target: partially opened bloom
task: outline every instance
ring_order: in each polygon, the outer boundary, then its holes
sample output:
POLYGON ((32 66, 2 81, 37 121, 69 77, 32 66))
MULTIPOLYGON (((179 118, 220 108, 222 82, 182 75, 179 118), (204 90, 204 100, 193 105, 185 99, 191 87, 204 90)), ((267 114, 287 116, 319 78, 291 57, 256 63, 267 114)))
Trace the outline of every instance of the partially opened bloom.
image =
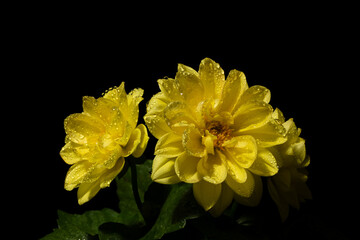
POLYGON ((111 182, 120 172, 123 168, 125 162, 124 158, 132 154, 135 157, 140 157, 145 150, 148 140, 148 136, 146 128, 143 124, 137 125, 139 110, 138 105, 142 99, 143 89, 134 89, 127 95, 124 88, 124 82, 120 86, 109 90, 101 97, 97 99, 87 96, 83 97, 83 112, 72 114, 65 119, 64 125, 66 133, 65 146, 61 149, 60 154, 63 160, 68 164, 72 165, 67 173, 65 181, 65 189, 70 191, 78 187, 78 203, 82 204, 88 201, 96 195, 101 188, 108 187, 111 182))
POLYGON ((268 179, 267 183, 270 195, 276 204, 278 208, 282 221, 283 221, 287 218, 289 211, 289 205, 295 208, 299 209, 299 202, 312 198, 311 193, 306 184, 308 174, 305 168, 310 164, 310 157, 306 155, 305 140, 300 137, 301 129, 296 127, 296 126, 292 118, 285 122, 283 115, 277 108, 273 115, 286 129, 287 141, 280 145, 273 147, 271 150, 276 157, 279 167, 279 172, 274 176, 268 179))
POLYGON ((149 130, 158 140, 155 150, 155 157, 153 163, 152 179, 158 183, 169 184, 180 182, 192 183, 195 198, 202 207, 216 216, 221 214, 234 198, 239 201, 255 205, 259 202, 262 190, 261 176, 272 176, 278 172, 278 165, 273 153, 267 149, 286 142, 285 127, 272 117, 273 109, 269 104, 270 98, 270 91, 262 86, 254 86, 249 88, 244 73, 232 69, 225 80, 224 72, 218 64, 209 58, 205 58, 201 63, 198 72, 191 68, 181 64, 178 65, 178 71, 174 79, 159 79, 158 83, 161 91, 152 97, 147 106, 147 113, 144 118, 149 130))

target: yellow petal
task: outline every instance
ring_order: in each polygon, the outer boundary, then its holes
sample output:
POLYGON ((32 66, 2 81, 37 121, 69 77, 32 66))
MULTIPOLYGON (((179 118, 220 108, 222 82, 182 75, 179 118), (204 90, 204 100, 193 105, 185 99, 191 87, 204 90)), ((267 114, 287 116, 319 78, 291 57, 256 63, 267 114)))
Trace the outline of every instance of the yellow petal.
POLYGON ((202 143, 202 136, 198 128, 192 127, 188 127, 184 132, 182 142, 183 142, 183 146, 187 153, 193 156, 198 157, 203 157, 205 154, 205 147, 202 143))
POLYGON ((244 183, 240 183, 235 180, 234 179, 230 174, 228 174, 226 180, 225 179, 227 185, 238 195, 245 197, 249 197, 253 194, 255 186, 255 182, 253 174, 247 170, 246 169, 247 174, 247 178, 245 182, 244 183))
POLYGON ((261 127, 254 129, 243 131, 240 132, 243 134, 250 135, 254 137, 257 141, 258 146, 261 147, 266 147, 264 148, 270 147, 284 143, 287 139, 285 136, 285 130, 283 126, 275 121, 276 120, 269 119, 271 120, 261 127))
POLYGON ((120 111, 117 111, 117 112, 113 117, 110 124, 107 125, 107 131, 111 136, 112 141, 113 141, 122 146, 126 145, 134 129, 134 128, 125 118, 120 111))
POLYGON ((116 139, 116 141, 119 145, 124 146, 127 144, 130 138, 132 133, 133 133, 134 128, 127 120, 125 124, 124 122, 123 131, 122 136, 120 138, 116 139))
POLYGON ((272 118, 280 122, 280 123, 284 123, 285 122, 285 118, 283 114, 280 109, 276 108, 273 113, 272 116, 272 118))
POLYGON ((312 195, 311 192, 306 183, 300 183, 296 184, 296 190, 299 198, 302 202, 305 199, 312 199, 312 195))
POLYGON ((176 158, 168 158, 161 156, 155 156, 154 160, 153 161, 152 172, 151 176, 152 180, 158 183, 165 184, 174 184, 180 182, 180 180, 177 175, 176 175, 174 166, 176 158))
POLYGON ((289 190, 291 191, 285 192, 281 192, 281 194, 280 194, 283 200, 289 205, 299 210, 300 206, 300 204, 299 200, 298 195, 295 188, 293 188, 289 190))
POLYGON ((182 137, 178 135, 171 132, 162 136, 158 141, 155 147, 155 155, 159 155, 170 158, 171 157, 176 157, 183 153, 185 151, 183 148, 182 141, 182 137))
POLYGON ((215 154, 214 143, 214 142, 217 138, 216 136, 211 134, 208 130, 206 130, 206 134, 205 135, 202 139, 202 143, 205 147, 206 151, 207 154, 211 154, 213 155, 215 154))
POLYGON ((85 155, 89 152, 89 148, 85 145, 76 144, 76 143, 70 141, 65 144, 65 146, 61 149, 60 154, 60 155, 64 161, 68 164, 73 164, 82 160, 84 160, 85 155))
POLYGON ((227 158, 228 174, 229 175, 231 175, 234 180, 240 183, 241 183, 245 182, 247 178, 247 174, 244 168, 238 165, 236 161, 230 154, 226 154, 227 158))
MULTIPOLYGON (((119 145, 115 144, 114 145, 114 146, 108 149, 104 155, 104 159, 103 166, 108 169, 113 168, 116 163, 117 160, 124 154, 123 150, 119 145)), ((101 159, 93 159, 99 163, 101 163, 101 159)))
POLYGON ((310 163, 310 156, 307 156, 301 164, 300 167, 307 167, 310 163))
POLYGON ((162 92, 158 92, 160 93, 155 94, 150 100, 147 105, 147 112, 144 117, 145 122, 149 130, 152 134, 152 135, 158 139, 163 135, 166 133, 171 131, 171 130, 165 121, 163 112, 165 108, 166 108, 168 104, 168 100, 164 93, 162 92))
POLYGON ((127 120, 132 127, 135 128, 137 124, 139 112, 139 104, 143 99, 142 97, 144 90, 140 88, 135 88, 137 89, 134 89, 127 95, 128 99, 128 114, 126 117, 127 120))
POLYGON ((198 172, 202 175, 203 179, 208 182, 214 184, 219 184, 223 182, 226 179, 227 173, 226 157, 221 153, 219 151, 215 151, 215 155, 209 154, 204 156, 199 162, 197 168, 198 172))
POLYGON ((159 139, 164 135, 169 132, 172 131, 167 124, 164 118, 160 115, 148 115, 148 114, 144 116, 144 120, 148 128, 151 133, 155 138, 159 139))
POLYGON ((231 203, 233 199, 234 195, 234 193, 231 188, 228 187, 227 184, 223 183, 222 182, 221 193, 220 197, 214 206, 210 209, 210 213, 213 217, 217 217, 221 215, 231 203))
MULTIPOLYGON (((133 109, 134 111, 134 102, 130 100, 133 99, 131 96, 126 94, 125 89, 125 85, 123 81, 120 86, 112 88, 105 92, 103 98, 98 98, 98 103, 100 101, 105 102, 103 101, 112 102, 115 106, 116 108, 112 107, 107 109, 113 110, 116 109, 120 111, 124 117, 124 121, 128 121, 132 126, 134 128, 135 128, 135 124, 133 124, 133 120, 134 114, 133 109)), ((135 108, 138 108, 137 104, 135 108)), ((112 112, 110 111, 108 110, 108 112, 112 112)), ((102 106, 100 109, 103 108, 102 106)), ((142 100, 141 96, 140 97, 142 100)))
POLYGON ((287 218, 288 210, 289 205, 295 208, 299 209, 300 205, 300 201, 307 199, 311 199, 311 193, 308 188, 305 182, 307 178, 307 174, 305 169, 298 168, 294 167, 289 167, 280 169, 279 173, 272 177, 268 181, 268 186, 270 195, 273 199, 277 205, 281 216, 283 221, 287 218))
POLYGON ((64 188, 69 191, 70 191, 77 187, 81 184, 83 180, 93 169, 95 165, 87 161, 81 161, 71 166, 67 173, 65 180, 64 188))
POLYGON ((264 148, 259 148, 261 149, 258 149, 257 157, 256 159, 249 169, 252 172, 258 175, 263 176, 271 176, 275 175, 278 171, 279 168, 276 160, 273 154, 268 150, 264 148))
POLYGON ((100 183, 100 187, 102 188, 109 187, 110 184, 115 177, 120 173, 123 168, 125 164, 125 160, 124 157, 122 157, 118 159, 114 167, 104 172, 99 181, 100 183))
POLYGON ((167 124, 172 130, 180 134, 184 133, 183 132, 186 128, 195 124, 195 121, 191 113, 190 114, 191 111, 185 103, 181 102, 171 102, 164 110, 164 117, 167 124))
POLYGON ((131 135, 128 142, 124 148, 123 149, 123 156, 126 157, 132 154, 137 148, 140 143, 141 139, 141 130, 138 128, 136 128, 131 134, 131 135))
POLYGON ((147 110, 147 115, 159 114, 163 113, 162 112, 168 104, 169 103, 169 99, 166 98, 163 92, 159 92, 153 96, 149 101, 146 108, 147 110))
POLYGON ((249 101, 258 101, 268 103, 270 102, 271 95, 270 90, 265 87, 259 85, 255 85, 247 89, 242 96, 240 100, 241 105, 242 104, 249 101))
POLYGON ((94 183, 84 183, 80 185, 78 190, 77 192, 78 204, 81 205, 89 201, 90 200, 99 192, 100 188, 100 183, 101 182, 97 181, 94 183))
POLYGON ((273 178, 268 178, 267 181, 268 190, 271 197, 277 205, 280 201, 280 197, 276 187, 275 186, 273 182, 273 178))
POLYGON ((100 98, 96 99, 92 97, 84 96, 83 99, 83 107, 84 113, 93 117, 101 120, 106 124, 110 123, 112 121, 114 114, 116 114, 119 109, 118 104, 109 99, 104 98, 100 98))
POLYGON ((269 193, 272 199, 273 199, 277 206, 280 214, 281 220, 284 222, 288 216, 289 212, 289 205, 283 201, 280 197, 278 192, 274 184, 271 179, 270 177, 267 182, 269 193))
POLYGON ((83 144, 91 142, 96 141, 99 135, 105 131, 104 125, 98 120, 88 115, 84 114, 80 114, 76 113, 77 114, 72 114, 65 119, 64 123, 64 127, 67 135, 70 140, 74 142, 79 144, 83 144))
POLYGON ((233 160, 240 167, 244 168, 248 168, 252 165, 256 158, 257 154, 257 145, 255 140, 252 136, 248 135, 241 135, 243 136, 238 136, 234 137, 228 141, 227 141, 222 145, 226 148, 227 157, 233 160))
POLYGON ((302 165, 302 164, 306 158, 306 153, 305 140, 299 137, 298 137, 296 142, 292 144, 291 145, 291 153, 294 157, 296 160, 298 166, 302 165))
POLYGON ((167 79, 159 79, 158 82, 159 87, 164 96, 173 101, 183 101, 183 97, 180 93, 180 87, 179 82, 174 79, 169 78, 167 79))
POLYGON ((126 116, 127 112, 128 106, 128 100, 127 95, 125 91, 125 84, 123 81, 119 87, 115 87, 108 90, 104 93, 103 98, 106 99, 110 100, 115 103, 118 107, 120 107, 123 112, 126 116))
POLYGON ((263 190, 263 186, 261 178, 262 177, 252 174, 252 177, 254 177, 254 190, 250 197, 246 197, 239 195, 235 194, 234 197, 235 201, 236 201, 241 204, 246 206, 250 206, 252 207, 257 206, 260 202, 262 195, 263 190))
POLYGON ((224 83, 225 83, 225 78, 223 69, 221 68, 219 64, 209 58, 206 58, 201 61, 199 68, 199 76, 203 84, 205 92, 205 98, 211 98, 220 99, 224 83))
POLYGON ((220 184, 212 184, 206 181, 201 181, 193 184, 193 193, 196 200, 204 209, 206 211, 207 211, 213 207, 216 203, 220 197, 222 185, 220 184))
POLYGON ((138 106, 141 101, 143 100, 143 99, 142 95, 143 97, 144 90, 140 88, 136 88, 132 90, 128 95, 128 103, 129 107, 133 106, 131 105, 138 106))
POLYGON ((197 165, 200 159, 196 157, 189 155, 185 152, 184 153, 177 157, 176 161, 175 162, 175 171, 180 180, 187 183, 195 183, 200 181, 201 180, 201 176, 200 175, 197 171, 197 165))
POLYGON ((243 93, 248 87, 244 73, 236 70, 231 70, 225 82, 225 83, 222 94, 221 106, 219 111, 226 111, 231 112, 243 93))
POLYGON ((84 96, 83 99, 83 108, 84 112, 88 113, 89 115, 96 116, 98 115, 97 112, 98 103, 96 99, 94 97, 88 96, 84 96))
POLYGON ((291 186, 291 173, 289 169, 287 168, 282 168, 272 179, 273 182, 276 186, 276 188, 283 192, 287 192, 290 190, 291 186))
POLYGON ((203 99, 204 93, 202 82, 200 81, 198 73, 193 69, 189 67, 179 63, 178 67, 178 71, 176 75, 175 80, 178 81, 180 88, 180 93, 184 98, 185 102, 190 105, 196 105, 203 99))
POLYGON ((263 102, 255 101, 251 101, 243 104, 239 106, 234 115, 234 121, 235 131, 239 133, 249 130, 258 128, 264 125, 270 120, 273 110, 271 106, 270 105, 263 102))
POLYGON ((141 124, 137 126, 137 129, 139 129, 141 133, 140 142, 135 150, 132 154, 135 158, 137 158, 141 157, 146 148, 147 144, 149 139, 146 127, 142 124, 141 124))

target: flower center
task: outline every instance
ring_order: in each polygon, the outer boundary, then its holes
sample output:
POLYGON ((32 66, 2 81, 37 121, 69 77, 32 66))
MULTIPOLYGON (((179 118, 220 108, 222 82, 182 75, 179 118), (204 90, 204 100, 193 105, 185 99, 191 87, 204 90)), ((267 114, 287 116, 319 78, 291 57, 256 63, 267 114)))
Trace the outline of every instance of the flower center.
POLYGON ((216 139, 214 139, 214 147, 216 147, 222 150, 224 150, 223 146, 222 146, 224 142, 232 138, 231 133, 232 133, 232 129, 230 129, 227 125, 223 125, 220 121, 212 121, 206 123, 206 128, 212 135, 216 136, 216 139))

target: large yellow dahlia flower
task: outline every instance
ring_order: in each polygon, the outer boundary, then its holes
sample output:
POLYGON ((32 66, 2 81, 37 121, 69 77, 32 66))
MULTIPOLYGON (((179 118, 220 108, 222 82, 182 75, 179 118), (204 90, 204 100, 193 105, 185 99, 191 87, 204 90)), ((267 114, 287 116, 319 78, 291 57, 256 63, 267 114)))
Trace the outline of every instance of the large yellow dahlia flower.
POLYGON ((147 106, 147 113, 144 118, 149 130, 158 140, 155 150, 155 157, 153 162, 152 179, 158 183, 169 184, 180 182, 192 183, 195 198, 206 211, 210 210, 213 215, 220 215, 231 202, 233 198, 241 202, 250 202, 249 205, 256 204, 261 197, 262 187, 260 176, 272 176, 278 172, 278 163, 269 148, 286 142, 285 127, 272 117, 273 109, 269 104, 270 98, 270 91, 262 86, 254 86, 249 88, 244 73, 232 69, 225 80, 224 72, 220 65, 207 57, 201 63, 198 72, 191 68, 181 64, 178 65, 178 71, 174 79, 159 79, 158 83, 161 91, 152 97, 147 106))
POLYGON ((120 172, 124 166, 125 161, 124 158, 132 154, 135 157, 140 157, 145 149, 149 138, 147 132, 146 128, 143 124, 137 125, 139 111, 138 104, 142 101, 143 89, 135 89, 126 95, 123 82, 120 86, 109 90, 101 97, 97 99, 87 96, 83 97, 83 112, 70 115, 65 120, 64 125, 66 133, 65 146, 61 149, 60 154, 63 160, 68 164, 72 165, 67 173, 65 181, 65 189, 70 191, 78 187, 78 203, 82 204, 88 201, 96 195, 101 188, 108 187, 111 182, 120 172))
POLYGON ((296 127, 296 126, 292 118, 286 121, 283 115, 277 108, 272 116, 280 121, 286 130, 287 140, 285 143, 271 148, 271 150, 276 157, 279 167, 279 172, 274 176, 268 179, 267 183, 270 195, 276 204, 278 208, 282 221, 283 221, 287 218, 289 211, 289 205, 295 208, 299 209, 299 202, 312 198, 311 193, 306 184, 308 174, 305 168, 310 164, 310 157, 306 155, 305 140, 300 137, 301 129, 296 127))

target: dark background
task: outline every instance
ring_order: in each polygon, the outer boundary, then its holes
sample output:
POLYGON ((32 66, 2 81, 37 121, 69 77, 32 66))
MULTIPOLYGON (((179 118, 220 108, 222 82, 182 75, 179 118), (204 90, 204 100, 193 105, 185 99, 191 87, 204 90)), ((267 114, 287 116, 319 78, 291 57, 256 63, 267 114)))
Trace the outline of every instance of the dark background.
MULTIPOLYGON (((295 122, 303 131, 301 136, 306 139, 307 152, 311 157, 310 172, 308 184, 313 194, 313 200, 303 205, 300 212, 310 216, 304 223, 315 231, 329 231, 328 238, 332 233, 349 236, 355 229, 358 181, 357 176, 357 124, 358 120, 357 87, 358 77, 355 73, 357 59, 353 29, 349 25, 352 19, 337 19, 330 14, 317 18, 320 9, 292 16, 292 12, 271 22, 268 17, 259 22, 256 16, 245 18, 239 13, 223 22, 211 13, 190 21, 183 15, 149 15, 146 19, 120 18, 101 19, 96 17, 77 17, 75 13, 56 12, 55 17, 51 11, 42 15, 34 15, 21 21, 10 37, 8 62, 11 75, 8 79, 13 84, 8 101, 14 105, 10 110, 15 112, 17 131, 12 133, 11 150, 15 157, 7 160, 12 162, 5 172, 15 172, 15 179, 7 180, 11 193, 4 195, 16 213, 8 220, 11 224, 37 238, 49 233, 56 227, 57 208, 72 213, 81 213, 86 210, 117 206, 117 200, 113 183, 110 188, 101 190, 94 199, 82 206, 77 205, 76 190, 69 192, 64 190, 63 183, 68 167, 58 155, 65 138, 63 120, 70 114, 82 111, 82 95, 100 97, 104 91, 125 81, 126 92, 137 87, 145 89, 144 100, 140 105, 140 116, 144 114, 146 103, 152 95, 159 91, 156 80, 165 77, 175 77, 178 62, 198 70, 201 59, 210 57, 221 65, 226 74, 233 68, 244 72, 250 85, 263 85, 270 89, 272 96, 271 105, 281 109, 287 118, 293 117, 295 122)), ((145 154, 151 159, 153 151, 150 146, 145 154)), ((294 216, 299 214, 295 211, 291 211, 294 216)), ((150 141, 155 142, 153 136, 150 141)))

